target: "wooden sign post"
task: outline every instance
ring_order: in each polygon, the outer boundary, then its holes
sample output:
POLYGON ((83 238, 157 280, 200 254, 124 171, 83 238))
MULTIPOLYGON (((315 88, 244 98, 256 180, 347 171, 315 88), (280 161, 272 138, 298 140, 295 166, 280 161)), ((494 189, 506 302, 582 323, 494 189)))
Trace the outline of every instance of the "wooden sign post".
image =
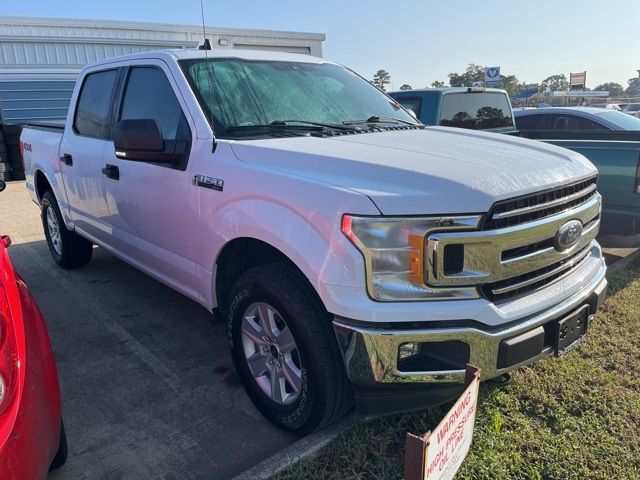
POLYGON ((469 450, 473 435, 479 388, 479 369, 467 364, 465 380, 466 388, 457 401, 434 430, 423 436, 417 436, 407 432, 406 440, 405 469, 405 480, 451 480, 461 465, 469 450))

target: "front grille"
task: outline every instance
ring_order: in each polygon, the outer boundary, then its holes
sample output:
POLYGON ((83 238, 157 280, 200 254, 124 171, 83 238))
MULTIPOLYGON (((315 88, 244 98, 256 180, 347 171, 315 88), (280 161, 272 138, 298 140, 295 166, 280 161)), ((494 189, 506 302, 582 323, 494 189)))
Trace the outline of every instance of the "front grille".
POLYGON ((493 205, 482 225, 483 230, 497 229, 521 224, 554 215, 579 205, 587 201, 596 194, 597 176, 589 179, 564 186, 499 202, 493 205))
POLYGON ((485 284, 480 287, 481 292, 483 296, 494 303, 498 303, 506 301, 548 285, 569 273, 580 266, 588 257, 591 246, 591 244, 572 255, 560 261, 548 266, 515 277, 492 283, 485 284))

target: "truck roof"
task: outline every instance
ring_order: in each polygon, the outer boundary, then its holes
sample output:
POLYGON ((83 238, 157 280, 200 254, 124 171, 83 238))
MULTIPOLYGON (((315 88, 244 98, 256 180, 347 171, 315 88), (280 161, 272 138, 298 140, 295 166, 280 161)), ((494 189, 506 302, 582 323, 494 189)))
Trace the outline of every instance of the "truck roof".
POLYGON ((396 90, 387 93, 392 94, 401 93, 405 94, 416 93, 439 93, 443 94, 461 93, 465 93, 472 89, 476 91, 490 92, 505 93, 505 91, 497 88, 477 87, 436 87, 432 88, 417 89, 405 90, 396 90))
POLYGON ((256 50, 224 49, 201 50, 199 49, 166 49, 132 54, 109 58, 88 64, 85 68, 89 68, 100 65, 107 65, 111 63, 129 60, 148 59, 161 59, 166 61, 170 61, 186 59, 225 58, 232 58, 250 60, 299 62, 319 64, 324 63, 331 63, 321 58, 303 54, 256 50))

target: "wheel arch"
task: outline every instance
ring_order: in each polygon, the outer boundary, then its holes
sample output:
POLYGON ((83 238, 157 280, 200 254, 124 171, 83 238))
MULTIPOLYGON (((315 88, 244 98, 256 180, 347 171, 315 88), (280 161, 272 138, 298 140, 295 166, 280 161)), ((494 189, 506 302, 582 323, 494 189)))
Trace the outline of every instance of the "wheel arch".
POLYGON ((294 268, 307 283, 309 287, 321 302, 320 297, 305 273, 291 258, 280 249, 265 241, 254 237, 243 236, 232 239, 223 246, 216 260, 212 287, 215 309, 223 313, 226 309, 226 302, 235 283, 244 272, 251 268, 275 262, 283 262, 294 268))

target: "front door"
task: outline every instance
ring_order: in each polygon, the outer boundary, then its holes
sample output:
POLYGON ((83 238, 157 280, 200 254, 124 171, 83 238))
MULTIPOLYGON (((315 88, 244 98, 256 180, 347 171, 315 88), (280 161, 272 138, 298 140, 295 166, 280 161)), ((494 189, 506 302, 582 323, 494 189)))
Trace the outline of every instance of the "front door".
POLYGON ((161 163, 148 160, 124 160, 116 157, 113 142, 111 142, 104 157, 109 174, 103 177, 106 191, 114 244, 121 254, 132 259, 139 267, 183 293, 191 294, 195 292, 195 265, 192 246, 194 242, 191 233, 197 220, 194 198, 196 192, 189 174, 189 155, 194 139, 191 126, 170 74, 161 61, 145 61, 145 64, 130 66, 127 70, 114 121, 142 119, 155 121, 160 128, 163 138, 165 153, 177 153, 179 158, 171 163, 161 163))

